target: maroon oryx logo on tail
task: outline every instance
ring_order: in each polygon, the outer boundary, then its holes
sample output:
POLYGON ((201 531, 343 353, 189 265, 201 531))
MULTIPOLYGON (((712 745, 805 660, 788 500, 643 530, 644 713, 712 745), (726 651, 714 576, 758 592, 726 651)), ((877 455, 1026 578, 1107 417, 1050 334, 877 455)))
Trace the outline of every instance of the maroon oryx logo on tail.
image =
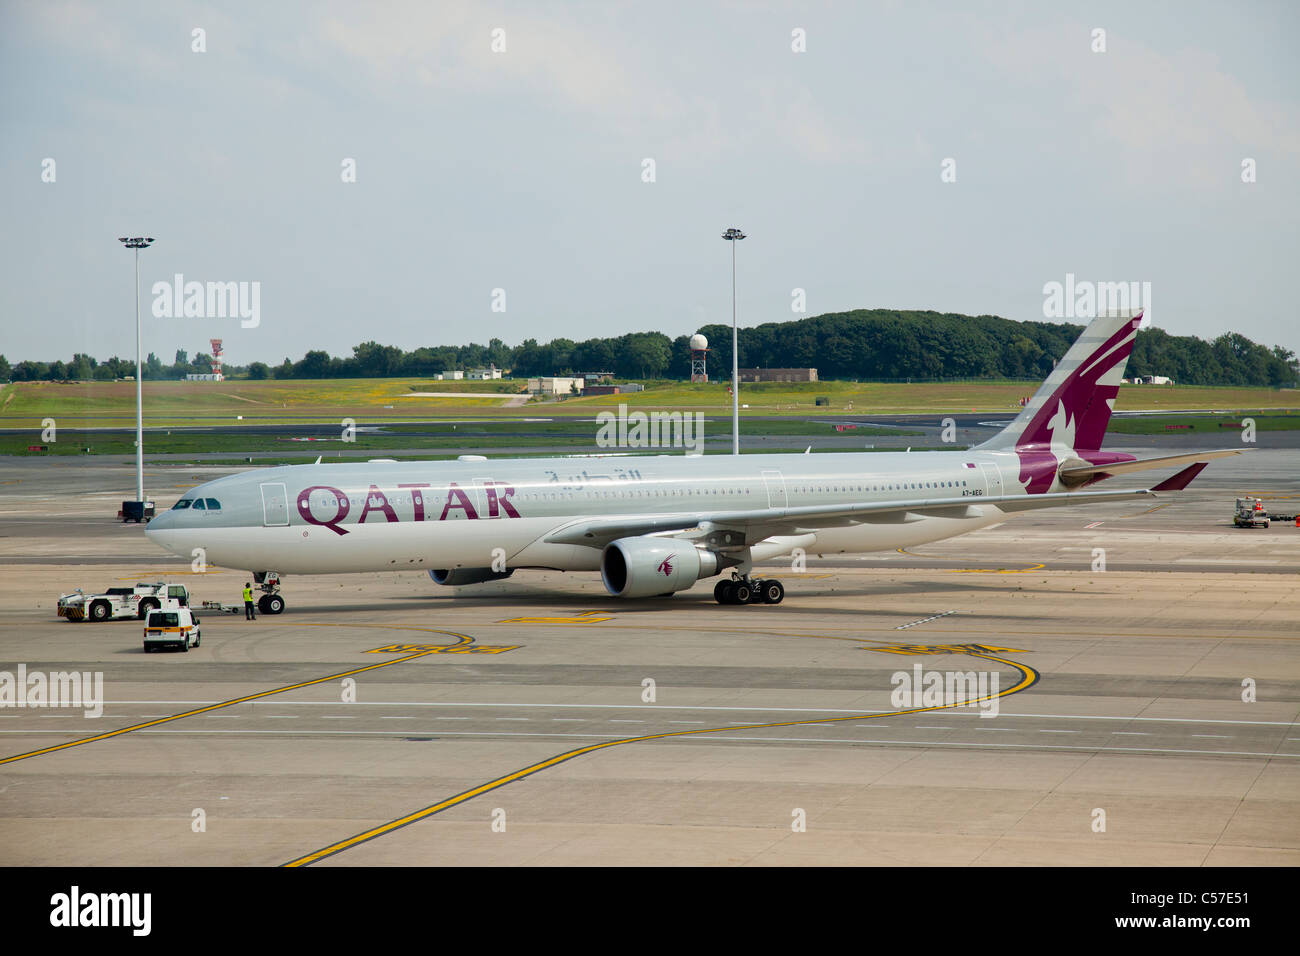
POLYGON ((672 553, 658 566, 657 571, 662 573, 667 577, 671 576, 673 569, 671 562, 676 555, 676 553, 672 553))
POLYGON ((1136 331, 1141 321, 1140 315, 1123 324, 1079 363, 1041 404, 1016 440, 1014 448, 1020 460, 1020 482, 1029 494, 1046 492, 1052 486, 1060 461, 1064 456, 1094 452, 1101 444, 1119 388, 1119 375, 1132 350, 1136 331))

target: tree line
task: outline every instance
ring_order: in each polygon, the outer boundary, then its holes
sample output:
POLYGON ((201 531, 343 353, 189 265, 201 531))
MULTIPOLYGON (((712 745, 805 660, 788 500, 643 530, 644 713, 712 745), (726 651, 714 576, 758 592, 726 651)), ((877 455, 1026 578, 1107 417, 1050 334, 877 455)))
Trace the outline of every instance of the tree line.
MULTIPOLYGON (((827 314, 783 323, 767 323, 738 331, 740 367, 794 368, 816 367, 822 379, 935 381, 949 379, 1044 379, 1080 333, 1083 325, 1034 321, 1018 322, 994 316, 876 309, 827 314)), ((518 378, 605 370, 625 379, 689 379, 691 358, 688 334, 672 338, 658 331, 576 341, 560 337, 541 344, 532 337, 513 347, 494 337, 486 345, 428 346, 409 351, 371 341, 353 347, 352 356, 337 357, 312 349, 296 362, 287 357, 278 365, 255 362, 246 367, 226 366, 226 374, 257 379, 300 379, 429 376, 441 371, 496 366, 518 378)), ((1140 329, 1126 372, 1131 376, 1163 375, 1186 385, 1294 387, 1300 382, 1300 364, 1291 350, 1257 344, 1239 333, 1228 332, 1208 342, 1193 336, 1174 336, 1159 328, 1140 329)), ((12 366, 0 355, 0 381, 111 379, 134 374, 134 363, 115 358, 102 363, 80 353, 70 362, 22 362, 12 366)), ((728 379, 731 365, 731 328, 715 323, 699 329, 710 341, 708 364, 713 379, 728 379)), ((180 350, 170 367, 151 354, 143 372, 147 379, 183 378, 186 373, 209 371, 210 357, 201 354, 192 361, 180 350)))
MULTIPOLYGON (((70 361, 43 362, 27 360, 11 365, 4 355, 0 354, 0 381, 110 381, 134 376, 136 372, 135 360, 112 357, 102 362, 84 353, 75 353, 70 361)), ((153 380, 182 379, 188 374, 211 374, 212 357, 200 352, 192 361, 185 350, 177 350, 173 364, 165 365, 152 351, 142 364, 142 378, 153 380)))

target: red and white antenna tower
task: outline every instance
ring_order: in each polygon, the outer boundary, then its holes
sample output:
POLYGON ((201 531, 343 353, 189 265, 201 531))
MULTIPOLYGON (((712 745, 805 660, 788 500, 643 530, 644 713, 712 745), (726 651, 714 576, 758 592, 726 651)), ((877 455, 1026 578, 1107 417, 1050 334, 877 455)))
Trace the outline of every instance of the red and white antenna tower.
POLYGON ((223 379, 222 368, 222 346, 223 340, 219 338, 212 338, 210 342, 212 350, 212 361, 211 366, 212 372, 219 380, 223 379))

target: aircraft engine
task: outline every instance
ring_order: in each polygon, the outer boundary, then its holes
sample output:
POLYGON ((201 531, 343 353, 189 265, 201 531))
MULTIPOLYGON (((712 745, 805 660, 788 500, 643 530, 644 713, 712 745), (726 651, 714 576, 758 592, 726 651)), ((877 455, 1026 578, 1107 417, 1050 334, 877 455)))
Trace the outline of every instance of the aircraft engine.
POLYGON ((508 578, 514 573, 514 568, 500 573, 489 568, 458 568, 456 569, 431 569, 428 573, 432 580, 439 585, 452 586, 459 586, 480 583, 508 578))
POLYGON ((698 550, 690 541, 666 538, 630 537, 616 540, 605 546, 601 563, 602 578, 609 593, 618 597, 635 598, 664 594, 690 588, 698 579, 719 573, 720 567, 716 553, 698 550))

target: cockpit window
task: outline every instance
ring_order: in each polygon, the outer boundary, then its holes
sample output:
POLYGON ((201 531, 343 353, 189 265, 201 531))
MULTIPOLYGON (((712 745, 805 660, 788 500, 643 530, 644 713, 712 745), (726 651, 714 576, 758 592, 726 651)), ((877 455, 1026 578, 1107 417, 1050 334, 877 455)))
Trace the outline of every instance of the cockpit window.
POLYGON ((181 499, 175 503, 172 510, 181 510, 189 508, 192 503, 192 499, 181 499))
POLYGON ((205 510, 204 499, 200 498, 196 498, 193 502, 193 506, 192 506, 194 510, 205 510))
POLYGON ((207 510, 220 510, 221 506, 220 502, 214 498, 205 498, 207 510))

